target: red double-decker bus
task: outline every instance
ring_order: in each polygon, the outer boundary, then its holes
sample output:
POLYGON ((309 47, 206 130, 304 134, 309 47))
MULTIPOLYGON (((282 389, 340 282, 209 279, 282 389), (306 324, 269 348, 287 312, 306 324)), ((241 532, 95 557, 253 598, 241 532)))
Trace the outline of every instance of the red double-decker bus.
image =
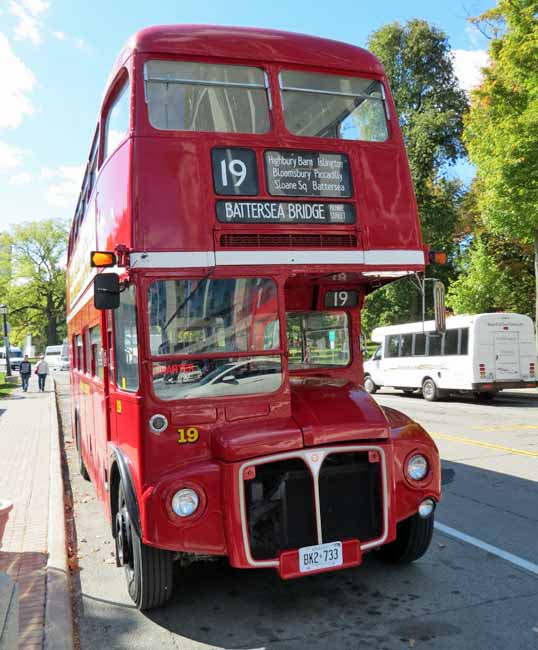
POLYGON ((141 610, 161 605, 172 596, 172 561, 190 556, 226 556, 234 568, 275 568, 284 579, 359 565, 368 550, 392 562, 410 562, 424 554, 431 540, 435 505, 440 499, 439 455, 433 441, 419 425, 393 409, 381 408, 363 388, 360 311, 366 294, 390 281, 425 269, 425 256, 407 159, 386 77, 378 60, 364 49, 324 39, 269 30, 202 26, 169 26, 146 29, 133 36, 116 60, 105 93, 70 236, 68 271, 68 317, 71 352, 72 416, 82 475, 91 479, 111 523, 119 566, 124 566, 130 595, 141 610))

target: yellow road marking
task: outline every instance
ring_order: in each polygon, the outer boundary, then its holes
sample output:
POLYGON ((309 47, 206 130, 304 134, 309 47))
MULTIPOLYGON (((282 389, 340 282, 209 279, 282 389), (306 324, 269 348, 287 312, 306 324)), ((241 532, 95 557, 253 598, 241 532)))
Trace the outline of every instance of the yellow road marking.
POLYGON ((475 440, 462 437, 439 433, 431 433, 430 435, 435 439, 442 439, 450 441, 459 442, 498 450, 513 454, 538 458, 538 452, 522 450, 504 446, 502 445, 475 440))

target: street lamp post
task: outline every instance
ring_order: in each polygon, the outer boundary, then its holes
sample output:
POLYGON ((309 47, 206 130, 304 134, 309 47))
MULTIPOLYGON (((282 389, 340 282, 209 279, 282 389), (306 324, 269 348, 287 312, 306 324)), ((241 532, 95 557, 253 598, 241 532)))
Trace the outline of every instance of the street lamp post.
POLYGON ((11 369, 9 353, 10 353, 10 349, 8 333, 7 316, 7 306, 3 303, 0 307, 0 312, 3 318, 3 330, 5 351, 6 363, 6 378, 11 378, 11 369))

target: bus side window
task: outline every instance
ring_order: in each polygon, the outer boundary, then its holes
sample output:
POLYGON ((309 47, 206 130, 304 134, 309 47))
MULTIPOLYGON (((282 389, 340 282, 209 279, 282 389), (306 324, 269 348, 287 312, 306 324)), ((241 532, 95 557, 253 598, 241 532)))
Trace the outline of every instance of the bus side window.
POLYGON ((78 371, 83 371, 83 355, 82 334, 78 334, 76 337, 76 342, 75 365, 78 371))
POLYGON ((412 334, 405 334, 401 335, 401 339, 400 354, 401 357, 406 357, 411 356, 412 352, 412 334))
POLYGON ((435 334, 428 334, 427 339, 428 344, 428 348, 427 355, 430 356, 441 356, 442 343, 443 337, 439 335, 435 334))
POLYGON ((131 285, 120 294, 120 306, 114 312, 115 351, 116 361, 117 384, 121 389, 129 391, 136 391, 139 386, 138 351, 137 323, 136 314, 136 300, 135 287, 131 285))
POLYGON ((107 108, 105 119, 103 157, 103 162, 111 155, 116 148, 127 136, 129 132, 130 104, 129 80, 127 78, 112 103, 107 108))
POLYGON ((426 335, 423 333, 415 333, 414 336, 414 341, 413 356, 424 356, 426 352, 426 335))
POLYGON ((392 335, 386 338, 386 348, 385 357, 398 357, 399 353, 400 335, 392 335))
POLYGON ((98 377, 102 382, 104 376, 102 359, 101 344, 101 335, 100 326, 98 325, 90 329, 91 347, 91 363, 92 375, 98 377))
POLYGON ((443 355, 458 355, 458 336, 459 332, 455 329, 450 329, 445 332, 444 339, 444 348, 443 355))
POLYGON ((115 360, 113 352, 113 335, 112 316, 112 312, 110 309, 107 313, 107 350, 108 358, 109 374, 109 378, 110 384, 115 384, 115 360))
POLYGON ((91 374, 91 345, 90 332, 87 328, 84 332, 84 370, 86 374, 91 374))
POLYGON ((468 344, 469 332, 469 328, 462 328, 460 331, 460 338, 459 355, 468 355, 468 344))

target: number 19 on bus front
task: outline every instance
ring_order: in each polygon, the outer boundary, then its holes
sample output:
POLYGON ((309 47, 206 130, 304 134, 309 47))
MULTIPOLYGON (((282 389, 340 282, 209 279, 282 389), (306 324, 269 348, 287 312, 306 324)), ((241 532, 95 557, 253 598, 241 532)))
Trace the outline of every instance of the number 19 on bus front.
POLYGON ((328 291, 325 293, 324 304, 325 308, 345 308, 356 307, 358 304, 358 291, 338 290, 334 291, 328 291))
POLYGON ((217 148, 212 150, 212 167, 214 184, 216 193, 222 195, 243 195, 252 196, 258 194, 258 179, 255 152, 249 149, 229 148, 217 148))

